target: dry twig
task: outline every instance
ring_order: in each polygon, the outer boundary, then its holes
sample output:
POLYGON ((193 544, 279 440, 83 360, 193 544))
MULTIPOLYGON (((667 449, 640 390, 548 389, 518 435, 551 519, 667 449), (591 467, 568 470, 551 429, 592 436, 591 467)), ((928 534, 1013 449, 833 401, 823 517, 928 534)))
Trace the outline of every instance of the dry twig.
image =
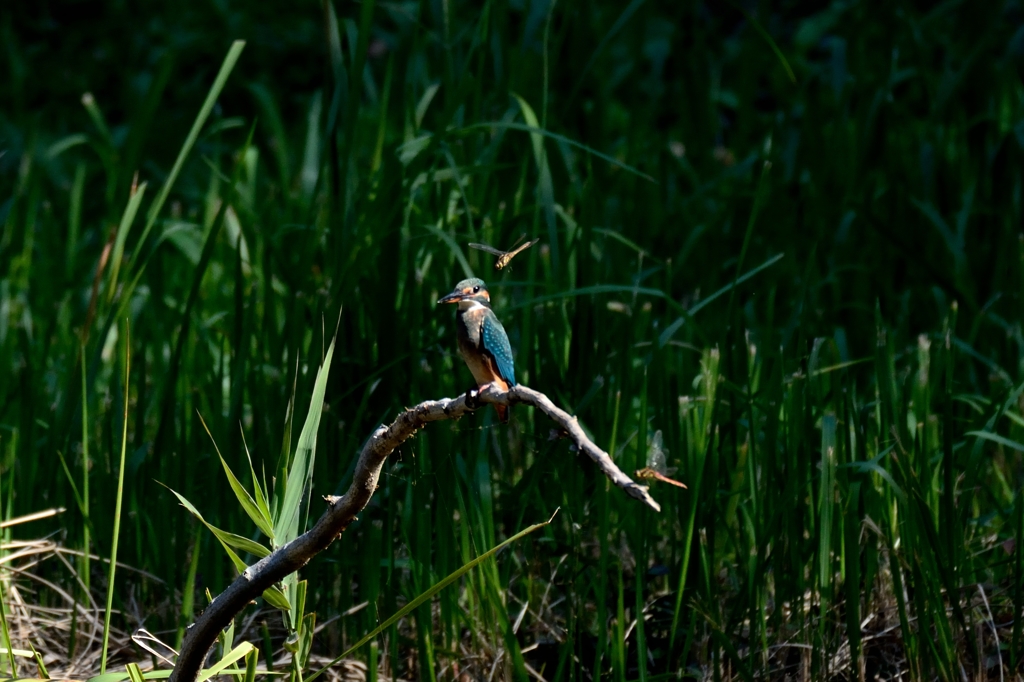
POLYGON ((363 446, 349 489, 343 497, 326 497, 329 506, 313 528, 250 567, 219 595, 187 631, 176 665, 168 682, 194 682, 217 636, 245 606, 267 589, 302 567, 314 556, 328 547, 356 518, 356 514, 365 508, 376 489, 384 462, 391 453, 428 423, 459 418, 477 409, 481 403, 505 405, 520 403, 534 406, 562 427, 579 450, 587 454, 610 480, 630 495, 659 512, 661 507, 648 494, 646 486, 635 483, 615 465, 610 456, 588 438, 574 417, 555 406, 546 395, 519 384, 505 393, 491 387, 482 393, 470 392, 453 399, 426 401, 404 411, 388 426, 380 425, 363 446))

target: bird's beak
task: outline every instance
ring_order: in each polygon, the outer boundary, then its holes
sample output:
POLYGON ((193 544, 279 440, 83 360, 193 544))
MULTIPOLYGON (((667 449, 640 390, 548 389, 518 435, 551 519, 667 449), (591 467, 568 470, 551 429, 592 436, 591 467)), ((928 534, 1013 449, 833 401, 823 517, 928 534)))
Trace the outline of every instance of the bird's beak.
POLYGON ((456 303, 463 300, 464 296, 463 292, 459 291, 453 291, 453 292, 445 296, 437 301, 437 303, 456 303))

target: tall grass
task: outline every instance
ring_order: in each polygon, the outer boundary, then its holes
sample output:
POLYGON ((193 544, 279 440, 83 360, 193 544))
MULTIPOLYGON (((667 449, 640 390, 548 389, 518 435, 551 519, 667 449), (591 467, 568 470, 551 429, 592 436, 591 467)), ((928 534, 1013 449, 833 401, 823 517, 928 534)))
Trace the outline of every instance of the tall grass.
POLYGON ((118 475, 125 474, 118 558, 163 579, 163 584, 118 571, 113 607, 127 620, 126 590, 169 629, 178 628, 182 588, 217 594, 235 570, 164 486, 198 502, 208 522, 249 538, 256 530, 228 492, 201 415, 229 468, 269 489, 287 466, 330 334, 325 327, 343 311, 320 423, 308 514, 317 515, 319 497, 345 488, 357 450, 375 425, 415 401, 462 392, 471 380, 456 354, 451 313, 432 302, 469 273, 485 277, 516 352, 517 376, 570 409, 627 471, 644 466, 650 435, 661 430, 670 464, 690 489, 655 488, 663 512, 646 514, 573 453, 526 407, 505 428, 486 410, 453 426, 428 429, 397 454, 371 507, 328 554, 304 569, 307 611, 332 622, 313 647, 337 655, 444 576, 525 527, 560 514, 529 541, 486 561, 366 651, 389 676, 524 675, 527 665, 550 679, 651 679, 679 671, 718 679, 783 674, 947 677, 1020 662, 1021 494, 1024 252, 1020 235, 1024 125, 1017 4, 874 7, 836 2, 816 13, 762 4, 465 2, 387 4, 348 4, 149 7, 149 24, 111 3, 101 25, 63 24, 24 4, 0 19, 8 64, 0 89, 0 445, 4 486, 15 485, 8 515, 61 504, 67 544, 111 557, 118 475), (499 273, 468 241, 510 246, 522 232, 542 240, 499 273), (121 386, 117 324, 131 324, 132 382, 121 386), (121 427, 128 428, 124 468, 117 467, 121 427), (81 505, 56 453, 65 453, 81 505))

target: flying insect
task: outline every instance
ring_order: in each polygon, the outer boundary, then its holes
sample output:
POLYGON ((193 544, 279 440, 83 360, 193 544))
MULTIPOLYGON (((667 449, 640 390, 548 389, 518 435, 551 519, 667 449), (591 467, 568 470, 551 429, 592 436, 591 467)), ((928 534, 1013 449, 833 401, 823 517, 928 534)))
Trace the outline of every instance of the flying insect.
POLYGON ((489 253, 498 257, 495 263, 495 269, 500 270, 507 266, 514 257, 521 252, 537 243, 540 239, 534 239, 528 242, 520 244, 527 235, 523 234, 510 251, 503 251, 485 244, 475 243, 469 243, 468 246, 489 253))

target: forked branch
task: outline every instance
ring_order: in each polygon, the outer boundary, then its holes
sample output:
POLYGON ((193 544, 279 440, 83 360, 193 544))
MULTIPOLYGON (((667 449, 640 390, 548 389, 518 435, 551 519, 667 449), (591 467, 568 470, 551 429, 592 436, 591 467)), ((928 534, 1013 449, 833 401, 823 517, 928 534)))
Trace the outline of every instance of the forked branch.
POLYGON ((312 529, 248 568, 222 594, 218 596, 187 631, 170 682, 195 682, 208 653, 219 634, 246 605, 291 573, 301 568, 314 556, 328 547, 356 518, 356 514, 365 508, 376 489, 383 464, 389 455, 428 423, 459 418, 475 410, 482 404, 529 404, 537 408, 560 426, 579 450, 587 454, 614 484, 656 511, 661 508, 648 494, 647 487, 634 482, 615 465, 610 456, 591 441, 579 425, 576 418, 555 406, 546 395, 519 384, 505 393, 493 387, 481 393, 470 392, 453 399, 426 401, 404 411, 388 426, 380 425, 363 446, 349 490, 341 497, 326 497, 329 506, 312 529))

